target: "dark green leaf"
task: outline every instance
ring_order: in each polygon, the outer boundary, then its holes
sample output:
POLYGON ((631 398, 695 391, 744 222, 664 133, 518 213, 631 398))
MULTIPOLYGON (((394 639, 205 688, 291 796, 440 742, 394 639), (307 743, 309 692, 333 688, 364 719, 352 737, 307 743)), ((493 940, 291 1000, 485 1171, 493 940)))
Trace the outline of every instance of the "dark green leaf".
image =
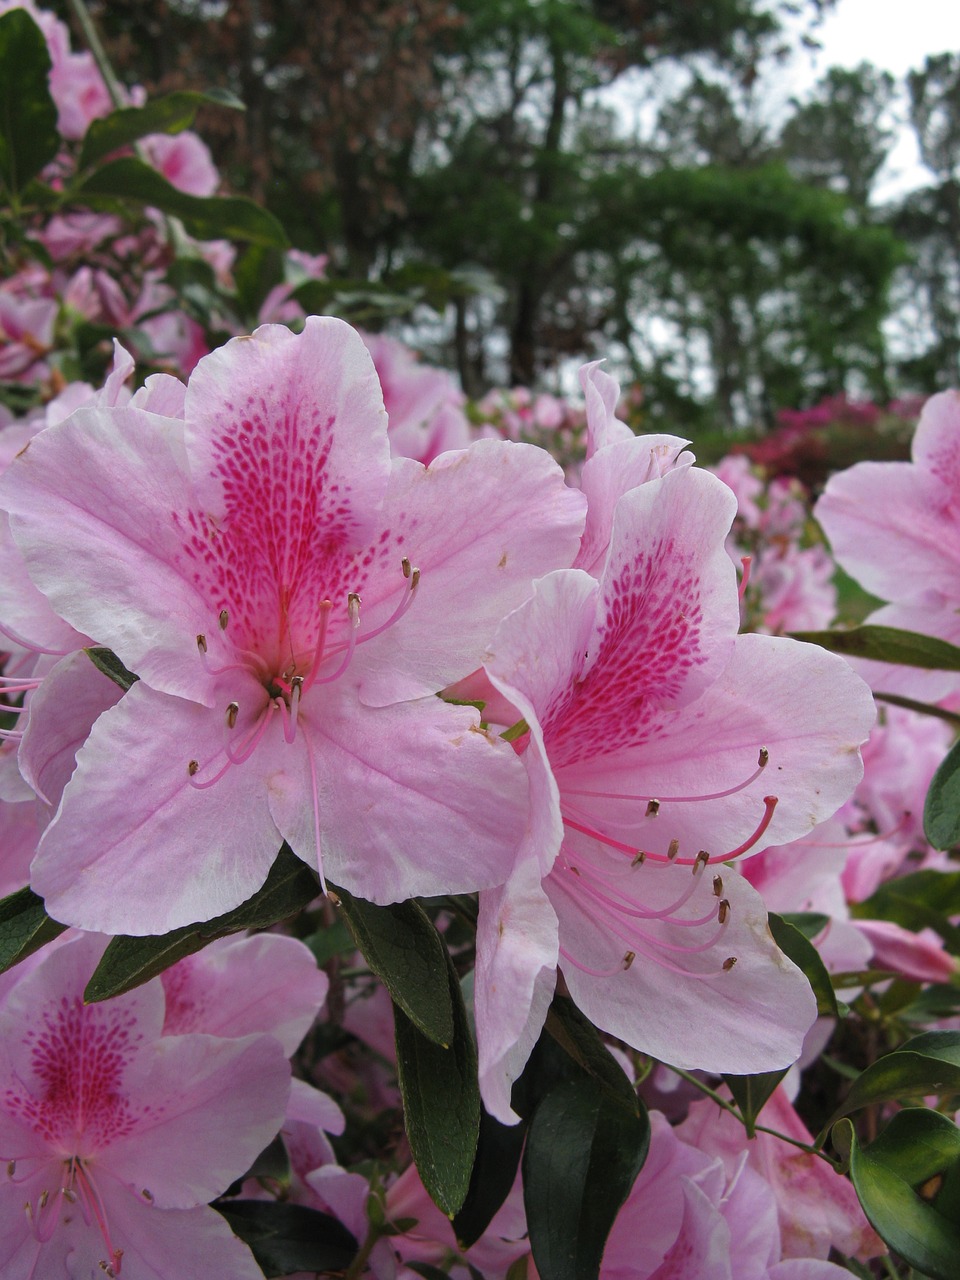
POLYGON ((960 648, 937 638, 894 628, 868 625, 842 631, 791 632, 793 638, 815 644, 848 657, 854 657, 923 668, 955 671, 960 670, 960 648))
POLYGON ((216 918, 185 926, 164 935, 141 937, 116 937, 109 943, 101 960, 85 989, 84 1000, 93 1003, 132 989, 151 979, 181 959, 200 950, 215 939, 248 929, 266 928, 294 914, 319 895, 317 876, 284 845, 260 890, 240 906, 216 918))
POLYGON ((151 134, 165 133, 173 135, 191 126, 197 111, 204 103, 244 110, 244 104, 227 90, 214 89, 208 92, 188 90, 174 92, 152 100, 141 107, 122 108, 92 122, 83 139, 78 167, 85 169, 111 153, 151 134))
POLYGON ((435 927, 418 904, 412 901, 384 906, 371 904, 337 888, 342 909, 358 946, 370 967, 386 985, 394 1001, 421 1032, 438 1045, 449 1046, 454 1032, 454 1012, 449 993, 447 950, 435 927))
POLYGON ((857 918, 889 920, 915 932, 927 927, 935 929, 951 953, 960 955, 960 929, 952 924, 950 918, 960 915, 960 872, 947 872, 927 870, 896 878, 881 885, 871 897, 864 902, 852 905, 852 912, 857 918))
POLYGON ((839 1011, 831 980, 817 950, 801 931, 775 913, 770 913, 768 919, 770 931, 778 946, 803 972, 810 983, 816 997, 818 1014, 839 1017, 839 1011))
POLYGON ((60 934, 66 926, 47 917, 42 899, 26 887, 0 900, 0 972, 4 972, 60 934))
POLYGON ((526 1128, 522 1123, 510 1126, 502 1124, 482 1109, 481 1114, 477 1150, 467 1196, 453 1220, 454 1231, 461 1248, 466 1250, 481 1237, 511 1190, 519 1164, 526 1128))
POLYGON ((329 926, 322 927, 304 940, 313 953, 319 967, 323 967, 334 956, 354 951, 357 946, 345 920, 336 920, 329 926))
POLYGON ((909 1040, 899 1049, 879 1059, 861 1073, 854 1082, 845 1100, 834 1114, 832 1120, 865 1106, 899 1098, 960 1093, 960 1031, 935 1031, 923 1033, 909 1040))
POLYGON ((121 688, 126 691, 140 678, 128 670, 110 649, 102 647, 89 647, 84 650, 97 668, 121 688))
POLYGON ((946 850, 960 843, 960 740, 951 749, 936 771, 930 785, 925 802, 923 822, 926 839, 937 849, 946 850))
POLYGON ((884 1132, 872 1143, 863 1149, 853 1137, 850 1166, 851 1177, 867 1217, 886 1243, 914 1268, 934 1280, 956 1280, 960 1255, 960 1210, 957 1199, 960 1188, 960 1131, 951 1119, 924 1108, 908 1108, 896 1114, 884 1132))
POLYGON ((800 912, 798 913, 783 913, 782 918, 787 924, 791 925, 802 933, 804 937, 811 941, 818 936, 829 923, 830 917, 822 913, 808 912, 800 912))
POLYGON ((132 201, 152 207, 180 219, 189 233, 200 239, 224 238, 284 248, 289 243, 282 227, 273 215, 252 201, 238 197, 196 197, 181 192, 155 170, 137 158, 125 157, 111 162, 94 172, 80 187, 76 193, 81 200, 93 197, 106 197, 132 201))
POLYGON ((448 986, 453 1012, 454 1032, 450 1048, 445 1048, 425 1036, 398 1005, 394 1005, 398 1073, 408 1139, 423 1185, 441 1210, 452 1218, 463 1205, 469 1189, 477 1145, 480 1117, 476 1051, 470 1031, 457 977, 451 962, 447 959, 448 986))
POLYGON ((233 269, 233 277, 238 301, 243 314, 252 318, 256 316, 270 291, 283 282, 283 258, 277 249, 259 245, 250 245, 240 255, 233 269))
POLYGON ((632 1113, 637 1115, 639 1106, 636 1092, 620 1065, 613 1057, 594 1026, 568 997, 555 997, 547 1016, 545 1030, 583 1073, 594 1080, 610 1097, 632 1113))
POLYGON ((258 1264, 269 1277, 286 1276, 300 1271, 315 1272, 345 1271, 358 1252, 358 1243, 351 1233, 333 1216, 304 1206, 268 1200, 260 1201, 230 1200, 215 1205, 236 1235, 248 1244, 258 1264))
POLYGON ((645 1110, 632 1118, 595 1079, 583 1078, 563 1084, 550 1092, 538 1106, 530 1126, 523 1158, 524 1200, 533 1258, 541 1275, 553 1280, 595 1280, 609 1231, 641 1168, 649 1145, 649 1123, 645 1110))
POLYGON ((781 1070, 751 1075, 740 1075, 724 1074, 724 1079, 744 1119, 748 1138, 754 1137, 756 1121, 762 1109, 786 1074, 787 1068, 781 1070))
POLYGON ((30 181, 57 153, 60 143, 57 127, 57 111, 49 92, 48 84, 51 62, 45 39, 35 21, 22 9, 13 9, 0 17, 0 183, 11 193, 21 192, 30 181))

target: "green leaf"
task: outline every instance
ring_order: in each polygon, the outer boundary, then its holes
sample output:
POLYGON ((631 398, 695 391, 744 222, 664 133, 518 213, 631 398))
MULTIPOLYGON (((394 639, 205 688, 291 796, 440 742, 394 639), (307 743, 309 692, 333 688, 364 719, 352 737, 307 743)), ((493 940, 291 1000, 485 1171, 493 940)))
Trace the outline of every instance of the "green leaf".
POLYGON ((140 677, 130 672, 109 648, 94 646, 84 650, 96 667, 122 689, 126 692, 140 677))
POLYGON ((788 924, 800 931, 811 942, 818 936, 829 923, 830 917, 825 914, 813 912, 800 912, 798 913, 784 913, 781 918, 788 924))
POLYGON ((448 957, 447 962, 448 987, 453 1011, 454 1031, 450 1048, 445 1048, 423 1034, 395 1002, 394 1010, 398 1073, 408 1139, 423 1185, 439 1208, 452 1218, 464 1204, 470 1184, 479 1133, 480 1109, 476 1054, 456 974, 448 957))
POLYGON ((640 1111, 636 1092, 620 1065, 611 1054, 592 1022, 582 1014, 570 998, 554 997, 545 1022, 545 1031, 583 1074, 591 1079, 608 1094, 610 1098, 635 1115, 640 1111))
POLYGON ((831 979, 815 947, 800 930, 775 913, 769 913, 768 920, 770 931, 778 946, 803 972, 810 983, 816 997, 818 1014, 836 1017, 840 1015, 831 979))
POLYGON ((877 1060, 857 1077, 844 1101, 834 1114, 830 1122, 859 1108, 877 1103, 906 1097, 960 1093, 960 1031, 934 1031, 923 1033, 909 1040, 897 1050, 877 1060))
POLYGON ((346 1271, 358 1251, 358 1244, 355 1238, 337 1219, 327 1214, 304 1206, 268 1200, 263 1201, 231 1200, 214 1204, 236 1235, 247 1243, 265 1274, 272 1277, 289 1275, 300 1271, 328 1273, 346 1271))
POLYGON ((956 1280, 960 1247, 960 1131, 951 1119, 925 1108, 908 1108, 896 1114, 882 1134, 867 1147, 861 1147, 853 1136, 850 1166, 852 1181, 868 1219, 890 1248, 914 1268, 934 1280, 956 1280))
POLYGON ((819 645, 829 650, 846 656, 929 669, 960 671, 960 648, 938 638, 890 627, 867 625, 846 630, 801 632, 791 633, 792 638, 819 645))
POLYGON ((596 1280, 607 1235, 644 1162, 649 1144, 649 1123, 645 1110, 631 1118, 596 1080, 583 1078, 565 1083, 550 1092, 538 1106, 530 1126, 523 1158, 524 1200, 533 1258, 539 1273, 551 1280, 596 1280))
POLYGON ((176 134, 190 127, 199 108, 206 103, 244 111, 244 103, 227 90, 214 89, 208 92, 194 91, 177 91, 150 101, 141 107, 122 108, 92 122, 83 138, 78 168, 87 168, 105 156, 146 136, 159 133, 176 134))
POLYGON ((929 787, 924 808, 923 824, 926 838, 937 849, 946 850, 960 843, 960 740, 951 749, 936 771, 929 787))
POLYGON ((336 920, 330 925, 319 928, 303 941, 313 953, 319 967, 323 967, 335 956, 355 951, 356 944, 352 934, 344 920, 336 920))
POLYGON ((254 202, 240 197, 196 197, 181 192, 154 169, 136 157, 125 157, 111 162, 91 174, 73 194, 82 200, 103 197, 132 201, 152 207, 180 219, 189 233, 199 239, 224 238, 283 248, 288 246, 287 235, 275 217, 254 202))
POLYGON ((747 1137, 751 1138, 755 1135, 756 1121, 764 1106, 786 1074, 788 1069, 784 1069, 751 1075, 740 1075, 724 1074, 723 1078, 740 1110, 745 1122, 747 1137))
POLYGON ((466 1250, 481 1237, 511 1190, 520 1160, 526 1129, 525 1124, 503 1125, 482 1108, 476 1155, 473 1166, 469 1188, 463 1203, 453 1219, 454 1232, 461 1249, 466 1250))
POLYGON ((870 920, 889 920, 915 932, 927 927, 935 929, 951 953, 960 955, 960 929, 953 925, 950 918, 960 915, 960 872, 948 872, 927 870, 896 878, 881 885, 868 900, 852 905, 851 910, 855 917, 870 920))
POLYGON ((421 907, 413 901, 383 906, 371 904, 338 888, 336 892, 357 944, 374 973, 384 982, 394 1002, 427 1038, 444 1047, 452 1044, 455 1011, 450 999, 447 950, 436 929, 421 907))
POLYGON ((45 39, 35 21, 22 9, 13 9, 0 17, 0 183, 12 194, 21 192, 40 170, 56 156, 60 143, 57 127, 57 110, 50 94, 48 84, 51 62, 45 39))
POLYGON ((0 900, 0 972, 4 972, 63 932, 66 926, 48 917, 42 899, 26 887, 0 900))
POLYGON ((184 926, 164 935, 140 937, 118 936, 111 941, 85 989, 84 998, 87 1003, 98 1002, 132 989, 148 981, 181 959, 200 950, 213 940, 244 930, 266 928, 294 914, 319 895, 317 876, 284 844, 263 885, 249 900, 233 910, 213 919, 184 926))

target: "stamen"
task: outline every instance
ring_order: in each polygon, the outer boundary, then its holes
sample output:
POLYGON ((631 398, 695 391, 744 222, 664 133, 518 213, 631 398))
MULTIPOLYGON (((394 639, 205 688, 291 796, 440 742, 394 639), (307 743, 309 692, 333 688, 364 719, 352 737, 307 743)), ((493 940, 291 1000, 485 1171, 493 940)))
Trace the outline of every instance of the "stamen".
POLYGON ((639 850, 631 863, 631 867, 635 867, 642 866, 646 859, 646 854, 644 850, 639 850))
POLYGON ((721 875, 716 875, 713 880, 713 894, 718 898, 722 897, 723 889, 723 881, 721 875))
POLYGON ((205 655, 208 648, 206 638, 204 634, 200 633, 196 635, 196 641, 198 649, 201 655, 205 655))
POLYGON ((624 971, 628 971, 636 958, 636 952, 628 950, 625 954, 621 963, 624 971))
POLYGON ((236 701, 232 701, 227 707, 226 718, 228 728, 232 730, 236 725, 239 712, 239 706, 236 701))
POLYGON ((307 687, 313 683, 325 684, 333 682, 341 677, 350 665, 358 641, 357 636, 360 624, 360 610, 361 600, 359 594, 352 592, 348 594, 348 613, 350 624, 348 639, 343 658, 338 668, 332 673, 323 677, 316 677, 316 667, 311 674, 312 679, 308 680, 307 687))
MULTIPOLYGON (((22 741, 24 730, 10 730, 0 729, 0 740, 14 741, 17 742, 22 741)), ((4 711, 13 710, 10 708, 3 708, 4 711)))
POLYGON ((765 747, 760 747, 757 766, 750 776, 734 786, 722 791, 700 795, 659 796, 655 799, 638 794, 599 791, 590 789, 564 788, 564 795, 642 802, 647 801, 647 816, 651 816, 650 805, 656 805, 655 814, 663 803, 695 803, 726 798, 746 789, 759 777, 769 762, 769 750, 765 747))
POLYGON ((645 816, 650 817, 654 817, 658 815, 660 806, 660 801, 657 799, 651 798, 647 804, 645 816))
POLYGON ((710 856, 708 852, 704 850, 700 850, 697 855, 694 861, 693 872, 695 874, 709 863, 710 856))
POLYGON ((218 616, 218 624, 221 631, 226 631, 229 621, 229 615, 227 609, 223 607, 218 616))
POLYGON ((307 752, 311 778, 311 790, 313 805, 315 847, 317 858, 317 869, 323 894, 329 896, 329 891, 325 879, 323 867, 323 859, 320 836, 319 803, 319 798, 316 769, 316 763, 311 738, 304 723, 302 731, 307 752))
POLYGON ((408 557, 404 556, 401 561, 402 573, 405 578, 409 579, 411 575, 411 563, 408 557))
POLYGON ((723 971, 728 972, 732 969, 737 962, 737 957, 733 956, 726 959, 723 963, 722 967, 723 971))
POLYGON ((679 851, 679 840, 674 837, 669 843, 666 857, 672 862, 677 858, 679 851))
POLYGON ((330 614, 333 608, 332 601, 325 599, 319 604, 320 616, 320 621, 313 659, 304 684, 304 691, 309 690, 315 679, 323 657, 330 614))
POLYGON ((358 643, 365 643, 381 634, 392 626, 402 617, 412 604, 420 581, 421 573, 419 567, 408 570, 411 563, 405 557, 404 562, 404 577, 409 579, 410 586, 408 591, 403 594, 399 603, 392 614, 384 623, 363 635, 358 643))
POLYGON ((746 852, 757 844, 767 829, 771 821, 779 798, 775 796, 765 796, 764 800, 765 810, 763 817, 752 835, 739 846, 720 857, 720 861, 729 861, 746 852))
POLYGON ((187 767, 189 776, 194 776, 199 771, 200 767, 199 761, 195 760, 190 760, 187 767))
POLYGON ((721 899, 718 910, 718 920, 721 925, 726 923, 730 910, 730 902, 726 899, 721 899))
POLYGON ((4 635, 16 645, 37 654, 56 656, 66 656, 73 653, 75 649, 58 650, 44 647, 28 640, 15 631, 6 624, 0 623, 0 635, 4 635))

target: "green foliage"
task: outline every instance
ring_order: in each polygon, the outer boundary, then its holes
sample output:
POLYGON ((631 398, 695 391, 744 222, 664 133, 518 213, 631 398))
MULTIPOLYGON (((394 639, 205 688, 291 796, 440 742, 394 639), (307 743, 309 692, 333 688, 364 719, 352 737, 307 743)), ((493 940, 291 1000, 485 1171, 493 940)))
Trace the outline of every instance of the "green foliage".
POLYGON ((5 187, 8 198, 14 200, 56 154, 59 147, 56 109, 47 86, 51 63, 45 40, 38 26, 25 10, 13 9, 0 16, 0 190, 5 187))
POLYGON ((456 1028, 457 1002, 462 1006, 462 997, 451 1001, 447 950, 436 929, 419 905, 412 901, 383 906, 373 905, 338 888, 337 896, 355 941, 373 972, 384 982, 395 1004, 424 1037, 445 1049, 452 1044, 456 1028))
POLYGON ((896 1114, 882 1134, 865 1148, 861 1146, 855 1134, 851 1134, 850 1168, 852 1181, 869 1220, 885 1242, 913 1267, 934 1280, 955 1280, 960 1252, 960 1132, 952 1120, 928 1109, 910 1108, 896 1114))
POLYGON ((924 808, 924 833, 927 839, 935 848, 943 850, 951 848, 960 843, 960 743, 955 743, 936 771, 928 790, 924 808))
POLYGON ((809 981, 817 1000, 817 1008, 820 1015, 838 1017, 839 1013, 836 998, 830 977, 816 949, 802 931, 777 914, 770 913, 768 919, 770 931, 778 946, 803 972, 809 981))
POLYGON ((198 110, 204 103, 243 110, 242 102, 226 90, 213 90, 206 92, 184 90, 151 100, 141 107, 121 108, 104 117, 92 121, 83 140, 78 163, 80 169, 87 169, 112 153, 151 134, 162 133, 175 134, 191 126, 198 110))
POLYGON ((478 1087, 476 1050, 455 971, 447 959, 447 971, 453 1016, 453 1035, 448 1048, 425 1036, 396 1003, 394 1009, 398 1075, 403 1104, 406 1132, 421 1180, 433 1200, 451 1219, 463 1205, 468 1194, 477 1147, 481 1107, 478 1087))
POLYGON ((845 630, 791 633, 792 638, 815 644, 845 656, 929 669, 960 671, 960 648, 938 638, 884 626, 867 625, 845 630))
POLYGON ((305 1206, 267 1200, 222 1200, 214 1205, 228 1223, 235 1234, 248 1244, 257 1262, 268 1276, 277 1277, 302 1272, 339 1273, 346 1270, 357 1253, 358 1243, 351 1233, 333 1216, 305 1206))
POLYGON ((740 1075, 724 1074, 723 1078, 744 1119, 747 1135, 751 1139, 756 1131, 756 1122, 764 1106, 785 1076, 788 1068, 780 1070, 744 1076, 740 1075))
POLYGON ((960 1031, 935 1031, 923 1033, 907 1041, 897 1050, 878 1059, 857 1077, 844 1101, 834 1114, 831 1122, 861 1108, 883 1102, 932 1095, 952 1095, 960 1093, 960 1031))
POLYGON ((0 972, 4 972, 15 965, 64 931, 65 926, 49 918, 46 914, 43 901, 26 886, 0 901, 0 972))
POLYGON ((268 246, 285 247, 288 243, 285 232, 275 217, 253 201, 240 197, 199 197, 185 194, 168 182, 159 172, 134 156, 112 161, 97 169, 81 183, 76 193, 82 201, 99 204, 103 198, 130 201, 157 209, 180 219, 190 234, 200 239, 226 238, 268 246))

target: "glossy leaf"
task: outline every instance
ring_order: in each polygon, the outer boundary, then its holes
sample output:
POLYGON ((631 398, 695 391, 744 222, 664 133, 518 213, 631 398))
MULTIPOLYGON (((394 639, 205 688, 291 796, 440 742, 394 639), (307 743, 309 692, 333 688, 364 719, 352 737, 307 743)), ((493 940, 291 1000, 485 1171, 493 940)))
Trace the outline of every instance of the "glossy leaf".
POLYGON ((727 1085, 744 1119, 748 1138, 753 1138, 755 1131, 756 1121, 764 1106, 786 1074, 788 1068, 751 1075, 740 1075, 724 1074, 723 1078, 727 1085))
POLYGON ((45 39, 38 26, 24 9, 12 9, 0 18, 0 185, 12 193, 22 192, 29 182, 56 156, 60 143, 57 127, 57 110, 48 88, 51 62, 45 39))
POLYGON ((47 916, 42 899, 26 887, 0 900, 0 972, 4 972, 15 965, 64 931, 66 926, 47 916))
POLYGON ((925 837, 937 849, 946 850, 960 843, 960 742, 956 742, 936 771, 929 787, 925 803, 923 820, 925 837))
POLYGON ((454 1032, 454 1010, 450 996, 446 947, 436 929, 421 907, 412 901, 379 907, 338 889, 340 904, 358 946, 370 967, 384 982, 394 1002, 423 1035, 442 1046, 450 1046, 454 1032))
POLYGON ((645 1110, 631 1117, 596 1079, 586 1077, 559 1085, 542 1100, 531 1121, 523 1158, 524 1201, 534 1261, 540 1274, 550 1280, 596 1280, 609 1231, 643 1164, 649 1144, 649 1123, 645 1110))
POLYGON ((476 1155, 473 1166, 469 1188, 463 1203, 453 1220, 454 1231, 461 1248, 466 1250, 481 1237, 511 1190, 519 1165, 526 1129, 525 1124, 503 1125, 482 1108, 476 1155))
POLYGON ((932 1031, 913 1037, 897 1050, 877 1060, 857 1077, 844 1101, 834 1114, 831 1121, 865 1106, 906 1097, 960 1093, 960 1031, 932 1031))
POLYGON ((252 201, 239 197, 197 197, 183 193, 166 180, 159 172, 135 157, 126 157, 113 161, 94 171, 82 184, 76 193, 80 198, 105 197, 144 204, 180 219, 189 233, 200 239, 229 239, 285 248, 288 243, 285 232, 275 217, 252 201))
POLYGON ((339 1220, 327 1214, 305 1206, 268 1200, 226 1200, 215 1205, 237 1236, 248 1244, 257 1262, 269 1277, 285 1276, 299 1272, 340 1272, 346 1270, 358 1252, 358 1242, 339 1220))
POLYGON ((956 1280, 960 1246, 960 1131, 952 1120, 929 1109, 909 1108, 896 1114, 884 1132, 866 1148, 859 1145, 854 1134, 850 1155, 851 1178, 868 1219, 887 1244, 909 1264, 933 1280, 956 1280))
POLYGON ((816 997, 818 1014, 836 1017, 840 1016, 835 994, 830 977, 815 947, 801 931, 782 917, 771 912, 768 918, 770 931, 779 948, 800 968, 807 978, 816 997))
POLYGON ((213 919, 181 927, 164 935, 140 937, 118 936, 109 943, 84 992, 85 1002, 94 1003, 132 989, 151 979, 181 959, 200 950, 213 940, 247 929, 262 929, 285 919, 301 909, 318 896, 319 887, 316 875, 284 844, 262 888, 246 902, 231 911, 213 919))
POLYGON ((396 1003, 394 1009, 398 1073, 408 1140, 424 1187, 441 1210, 452 1218, 464 1204, 469 1189, 478 1140, 481 1109, 477 1076, 477 1057, 455 971, 447 959, 448 986, 453 1012, 453 1037, 449 1048, 445 1048, 423 1034, 396 1003))
POLYGON ((228 90, 214 89, 208 92, 188 90, 178 91, 153 99, 140 107, 121 108, 91 122, 83 139, 78 167, 85 169, 111 153, 151 134, 174 134, 190 127, 199 108, 206 103, 244 111, 244 104, 228 90))
POLYGON ((136 675, 130 672, 110 649, 102 647, 94 646, 84 650, 96 667, 122 689, 126 691, 140 678, 136 675))
POLYGON ((960 648, 938 638, 895 628, 867 625, 845 630, 792 632, 792 638, 815 644, 845 656, 936 670, 960 670, 960 648))

